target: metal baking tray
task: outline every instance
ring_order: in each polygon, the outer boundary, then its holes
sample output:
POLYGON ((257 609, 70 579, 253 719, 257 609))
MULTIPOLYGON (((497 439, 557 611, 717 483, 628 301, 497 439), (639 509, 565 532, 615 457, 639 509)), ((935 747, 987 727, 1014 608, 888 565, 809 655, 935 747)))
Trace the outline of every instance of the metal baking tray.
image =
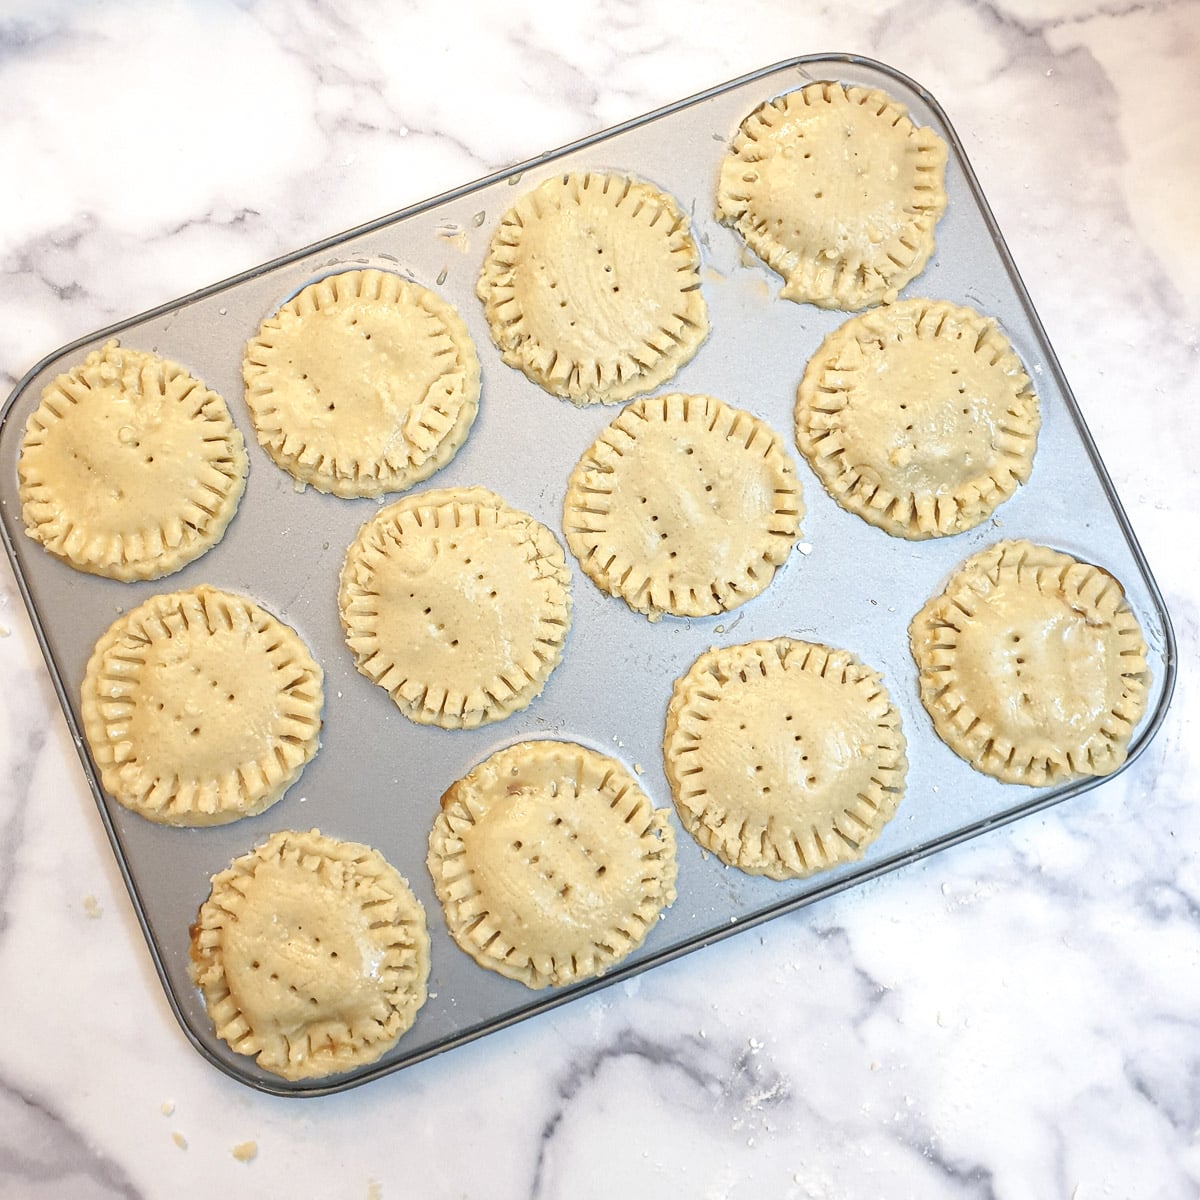
POLYGON ((769 67, 323 242, 96 333, 45 358, 20 382, 0 417, 0 514, 4 540, 65 715, 169 1002, 189 1038, 217 1067, 250 1086, 281 1095, 311 1095, 341 1090, 445 1050, 1083 791, 1091 781, 1046 789, 1001 784, 970 769, 936 738, 918 699, 907 622, 963 558, 1001 537, 1029 537, 1105 567, 1121 580, 1146 633, 1154 676, 1147 713, 1136 732, 1129 759, 1144 749, 1164 718, 1176 675, 1176 649, 1164 603, 957 137, 930 93, 887 66, 852 55, 815 55, 769 67), (365 264, 391 269, 435 289, 459 309, 479 349, 484 383, 477 425, 453 462, 424 486, 485 485, 561 533, 562 497, 570 468, 616 413, 612 406, 580 410, 547 394, 500 362, 473 288, 496 219, 521 192, 564 168, 630 172, 671 192, 692 217, 712 326, 708 342, 664 389, 710 393, 766 419, 790 447, 794 393, 809 354, 847 316, 777 299, 778 282, 712 214, 719 161, 742 118, 764 100, 822 78, 883 88, 947 140, 947 209, 932 262, 905 293, 962 302, 999 318, 1041 394, 1043 425, 1031 481, 984 526, 952 538, 914 543, 890 537, 836 506, 797 453, 807 509, 801 543, 764 594, 724 617, 649 621, 599 591, 573 563, 574 619, 562 663, 527 711, 473 732, 415 726, 400 715, 385 692, 356 672, 337 621, 337 581, 344 551, 378 504, 302 491, 258 449, 241 393, 241 349, 262 318, 316 277, 365 264), (654 802, 671 808, 659 748, 671 684, 708 647, 788 634, 850 649, 884 674, 909 744, 910 771, 900 811, 860 861, 805 880, 778 883, 729 870, 680 831, 678 899, 637 952, 602 979, 538 993, 480 968, 449 940, 424 862, 428 831, 445 787, 499 747, 537 736, 573 739, 610 754, 637 771, 654 802), (333 1079, 288 1084, 218 1041, 187 972, 189 929, 217 871, 280 828, 311 828, 376 846, 407 877, 427 912, 433 945, 430 996, 409 1033, 378 1063, 333 1079), (131 814, 104 796, 81 733, 79 686, 92 644, 117 616, 150 596, 204 583, 248 594, 302 634, 327 672, 322 750, 280 802, 260 816, 213 829, 166 829, 131 814), (128 584, 80 574, 23 535, 15 469, 25 422, 47 382, 113 336, 180 362, 225 397, 250 446, 251 468, 241 508, 218 547, 163 581, 128 584))

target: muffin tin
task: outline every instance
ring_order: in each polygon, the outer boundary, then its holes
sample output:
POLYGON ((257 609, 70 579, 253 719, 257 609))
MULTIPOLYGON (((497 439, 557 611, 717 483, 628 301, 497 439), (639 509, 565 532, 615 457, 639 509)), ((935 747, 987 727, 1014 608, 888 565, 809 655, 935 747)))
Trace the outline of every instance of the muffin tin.
POLYGON ((282 1095, 313 1095, 347 1088, 445 1050, 1085 790, 1096 780, 1040 789, 1001 784, 972 770, 938 740, 918 699, 907 622, 966 556, 1002 537, 1028 537, 1105 567, 1120 579, 1146 634, 1153 679, 1147 714, 1135 733, 1130 760, 1145 748, 1163 719, 1175 681, 1176 651, 1166 608, 961 146, 939 106, 924 89, 886 66, 852 55, 791 59, 303 250, 82 339, 43 360, 20 382, 0 417, 0 512, 4 540, 85 771, 171 1006, 190 1039, 217 1067, 250 1086, 282 1095), (764 100, 821 78, 883 88, 946 140, 948 206, 929 267, 902 293, 963 302, 998 318, 1041 395, 1043 426, 1031 480, 988 523, 955 537, 919 543, 892 538, 837 507, 793 448, 807 508, 800 545, 762 595, 723 617, 649 621, 594 587, 573 562, 574 619, 562 663, 530 708, 483 730, 447 731, 410 724, 383 691, 356 672, 337 617, 337 579, 345 550, 378 504, 303 491, 257 447, 241 393, 241 349, 263 318, 315 277, 366 265, 393 270, 435 289, 459 309, 479 350, 484 378, 478 420, 461 452, 423 487, 484 485, 561 533, 561 508, 568 472, 616 411, 557 401, 499 360, 473 288, 495 222, 516 196, 557 171, 586 168, 632 173, 672 193, 689 213, 701 251, 712 332, 697 354, 663 390, 710 393, 765 419, 792 446, 792 406, 806 359, 846 315, 779 300, 778 282, 711 213, 719 161, 743 117, 764 100), (637 952, 602 979, 537 993, 478 967, 449 940, 424 862, 428 833, 442 792, 501 745, 543 736, 576 740, 623 760, 657 804, 671 806, 661 758, 663 719, 673 683, 705 649, 783 634, 848 648, 883 674, 907 735, 910 771, 900 811, 860 861, 805 880, 778 883, 729 870, 680 832, 678 899, 637 952), (376 846, 409 880, 427 912, 433 945, 430 997, 412 1028, 380 1062, 347 1075, 289 1085, 218 1041, 188 974, 189 929, 215 872, 280 828, 312 828, 376 846), (105 796, 80 731, 79 688, 90 649, 115 617, 155 593, 203 583, 247 594, 301 633, 326 672, 323 748, 282 801, 258 817, 211 829, 167 829, 130 814, 105 796), (24 425, 46 383, 112 337, 177 361, 224 396, 250 447, 251 471, 239 512, 218 547, 163 581, 127 584, 77 573, 23 535, 15 469, 24 425))

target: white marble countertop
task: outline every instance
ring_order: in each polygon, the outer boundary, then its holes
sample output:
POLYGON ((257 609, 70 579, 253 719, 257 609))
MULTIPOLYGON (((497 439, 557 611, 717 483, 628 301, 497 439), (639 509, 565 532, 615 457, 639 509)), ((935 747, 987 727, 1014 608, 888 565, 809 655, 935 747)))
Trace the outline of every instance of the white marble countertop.
POLYGON ((8 0, 0 12, 0 264, 0 383, 6 393, 41 356, 90 331, 344 229, 769 63, 810 51, 852 51, 891 63, 938 97, 962 139, 1173 613, 1184 670, 1165 727, 1125 773, 1064 804, 505 1031, 342 1095, 298 1101, 264 1096, 218 1073, 187 1043, 163 996, 7 563, 0 578, 0 1195, 23 1198, 168 1196, 513 1197, 1192 1197, 1200 1192, 1200 900, 1196 662, 1200 576, 1191 528, 1199 511, 1200 139, 1200 5, 1182 1, 1125 5, 1093 0, 900 0, 887 4, 608 0, 379 4, 356 0, 217 0, 203 4, 8 0))

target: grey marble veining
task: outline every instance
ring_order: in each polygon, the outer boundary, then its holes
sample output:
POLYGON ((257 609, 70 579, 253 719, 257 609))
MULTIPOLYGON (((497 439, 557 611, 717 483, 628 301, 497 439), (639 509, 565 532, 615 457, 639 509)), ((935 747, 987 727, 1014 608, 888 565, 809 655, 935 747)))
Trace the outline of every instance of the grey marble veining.
POLYGON ((210 1195, 529 1198, 609 1196, 824 1197, 1192 1197, 1200 1192, 1200 767, 1196 731, 1200 580, 1191 532, 1200 504, 1200 282, 1200 6, 1190 0, 1125 5, 1092 0, 899 0, 884 4, 650 3, 371 4, 364 0, 271 1, 168 6, 133 0, 96 4, 13 0, 0 12, 0 154, 9 181, 0 197, 0 384, 9 389, 40 357, 76 337, 285 252, 763 65, 803 52, 851 50, 887 61, 930 88, 958 130, 1168 601, 1184 667, 1161 734, 1131 769, 1084 796, 524 1024, 341 1096, 297 1102, 259 1095, 217 1073, 193 1051, 163 999, 7 564, 0 576, 0 1197, 206 1196, 210 1195), (258 1155, 243 1163, 231 1151, 251 1140, 258 1155))

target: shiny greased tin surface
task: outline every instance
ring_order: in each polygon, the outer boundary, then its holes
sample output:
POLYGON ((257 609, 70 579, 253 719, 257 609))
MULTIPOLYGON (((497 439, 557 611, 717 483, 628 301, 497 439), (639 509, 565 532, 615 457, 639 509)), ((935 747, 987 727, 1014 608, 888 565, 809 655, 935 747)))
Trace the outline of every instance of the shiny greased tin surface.
POLYGON ((1153 685, 1131 755, 1145 746, 1165 715, 1175 676, 1175 647, 1163 602, 949 121, 930 95, 886 66, 849 56, 809 56, 765 69, 534 161, 322 243, 98 333, 46 358, 16 388, 0 425, 0 514, 5 542, 80 755, 169 1000, 189 1038, 217 1066, 251 1086, 280 1094, 313 1095, 359 1084, 1083 790, 1093 781, 1046 789, 1001 784, 972 770, 939 742, 919 701, 907 630, 910 619, 965 557, 1003 537, 1028 537, 1104 567, 1120 579, 1147 637, 1153 685), (562 663, 531 707, 496 725, 461 732, 419 727, 401 716, 386 693, 356 672, 337 617, 338 576, 346 549, 379 504, 302 491, 258 449, 242 396, 241 349, 265 315, 320 275, 367 265, 392 270, 436 290, 459 309, 479 350, 483 379, 479 416, 464 448, 426 487, 488 486, 560 533, 562 500, 570 469, 617 411, 557 401, 499 360, 473 288, 499 216, 524 189, 568 168, 628 172, 672 193, 689 216, 701 250, 712 334, 664 390, 712 394, 769 422, 793 451, 807 509, 799 545, 762 595, 723 617, 650 621, 595 588, 571 558, 574 616, 562 663), (680 831, 678 899, 636 953, 603 979, 556 991, 535 992, 476 966, 448 937, 425 864, 428 834, 441 795, 452 782, 502 745, 540 736, 576 740, 624 761, 657 805, 671 805, 660 752, 672 684, 708 647, 788 635, 848 649, 882 673, 903 722, 910 766, 903 804, 861 861, 805 880, 779 883, 729 870, 680 831), (948 141, 947 205, 931 264, 902 294, 964 303, 999 319, 1040 394, 1043 423, 1032 478, 989 522, 956 537, 914 543, 890 537, 836 506, 793 446, 794 395, 809 355, 848 315, 777 299, 780 283, 712 213, 721 157, 743 117, 764 100, 822 78, 883 88, 948 141), (413 1027, 381 1061, 345 1076, 288 1085, 218 1041, 188 974, 189 929, 217 871, 280 828, 312 828, 377 847, 407 878, 426 909, 433 944, 430 996, 413 1027), (300 632, 325 670, 326 706, 321 752, 280 802, 260 816, 212 829, 172 829, 141 820, 104 796, 81 735, 79 688, 91 646, 115 618, 153 594, 205 584, 245 593, 300 632), (164 581, 125 584, 78 573, 47 554, 23 534, 15 468, 24 426, 46 383, 111 337, 178 361, 224 396, 250 447, 251 469, 243 502, 221 545, 164 581))

